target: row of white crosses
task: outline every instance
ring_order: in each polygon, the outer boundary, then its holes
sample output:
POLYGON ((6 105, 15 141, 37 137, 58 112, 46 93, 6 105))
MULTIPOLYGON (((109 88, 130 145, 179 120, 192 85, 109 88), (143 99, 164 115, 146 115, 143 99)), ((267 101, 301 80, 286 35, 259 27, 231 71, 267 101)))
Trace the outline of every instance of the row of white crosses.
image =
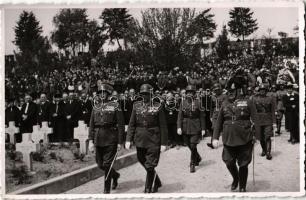
MULTIPOLYGON (((31 153, 34 152, 38 151, 40 147, 40 142, 42 139, 45 144, 49 142, 48 139, 48 135, 52 133, 53 133, 52 128, 49 128, 47 122, 42 122, 42 126, 37 125, 33 126, 33 132, 31 133, 23 133, 22 136, 22 142, 16 144, 16 151, 17 151, 21 152, 23 156, 23 160, 30 170, 32 170, 31 153)), ((74 139, 78 139, 80 144, 80 153, 84 153, 85 154, 87 153, 86 149, 86 143, 88 139, 88 128, 84 121, 80 121, 79 120, 78 127, 74 129, 74 139)), ((14 144, 16 143, 15 141, 15 137, 14 137, 16 133, 19 133, 19 128, 16 127, 14 122, 9 122, 9 125, 7 129, 6 127, 6 133, 8 133, 10 138, 10 142, 14 144)))
POLYGON ((44 143, 48 143, 48 135, 52 133, 53 133, 52 128, 48 128, 48 122, 42 122, 42 126, 37 125, 33 126, 33 132, 31 133, 23 133, 22 136, 22 142, 20 143, 16 143, 15 136, 16 133, 19 133, 19 128, 16 127, 14 122, 9 122, 9 126, 6 128, 5 132, 9 134, 10 139, 10 143, 16 144, 16 151, 21 152, 23 156, 23 160, 26 165, 28 169, 32 170, 31 153, 34 152, 38 151, 40 148, 40 142, 42 139, 44 143))

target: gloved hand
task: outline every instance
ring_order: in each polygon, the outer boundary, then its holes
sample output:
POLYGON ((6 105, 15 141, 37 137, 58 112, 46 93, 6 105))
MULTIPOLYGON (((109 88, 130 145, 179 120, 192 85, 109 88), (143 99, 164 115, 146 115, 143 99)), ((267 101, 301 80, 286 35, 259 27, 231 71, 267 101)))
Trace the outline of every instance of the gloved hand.
POLYGON ((166 146, 162 145, 160 151, 162 152, 166 151, 166 146))
POLYGON ((91 141, 90 139, 88 147, 89 151, 89 152, 94 153, 95 149, 92 139, 91 141))
POLYGON ((177 129, 177 134, 180 135, 182 135, 182 129, 180 128, 177 129))
POLYGON ((212 144, 215 149, 217 149, 219 145, 219 140, 213 139, 212 144))
POLYGON ((201 131, 202 137, 204 137, 206 133, 205 130, 203 130, 201 131))
POLYGON ((128 129, 128 125, 125 125, 125 131, 126 133, 128 129))
POLYGON ((120 145, 119 143, 117 146, 117 151, 120 151, 122 147, 121 143, 120 145))
POLYGON ((130 149, 131 145, 131 142, 127 141, 126 140, 125 147, 126 149, 130 149))

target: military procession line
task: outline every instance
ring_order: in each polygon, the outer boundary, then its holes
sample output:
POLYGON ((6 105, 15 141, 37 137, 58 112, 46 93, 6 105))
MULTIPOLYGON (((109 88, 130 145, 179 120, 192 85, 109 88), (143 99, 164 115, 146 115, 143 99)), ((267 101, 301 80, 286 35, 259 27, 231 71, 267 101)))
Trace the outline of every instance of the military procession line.
POLYGON ((155 170, 160 158, 160 152, 175 146, 187 146, 190 150, 190 172, 194 173, 202 159, 197 149, 197 145, 204 135, 211 136, 211 143, 206 144, 213 149, 219 146, 219 137, 222 136, 223 146, 222 159, 233 178, 231 190, 235 191, 238 187, 240 192, 246 192, 248 172, 248 166, 252 159, 254 140, 259 140, 262 148, 262 156, 266 156, 267 160, 272 160, 271 147, 271 138, 275 133, 280 134, 282 118, 285 114, 285 128, 291 133, 288 142, 294 144, 299 142, 299 96, 297 91, 298 87, 293 76, 286 67, 279 74, 276 84, 267 79, 257 80, 254 87, 250 87, 250 81, 247 70, 239 68, 228 78, 224 88, 220 83, 216 83, 209 89, 205 90, 190 84, 178 93, 170 91, 156 91, 152 85, 145 83, 140 86, 139 95, 135 94, 135 89, 130 89, 128 93, 119 95, 110 84, 99 82, 96 92, 91 97, 83 91, 79 98, 73 89, 63 93, 55 93, 51 104, 47 99, 47 95, 42 92, 39 99, 34 103, 30 94, 24 96, 24 104, 16 104, 16 98, 8 96, 6 100, 5 120, 7 137, 6 142, 15 143, 17 150, 23 153, 23 161, 30 166, 30 153, 37 150, 37 144, 42 140, 46 142, 71 142, 75 139, 79 139, 81 151, 85 153, 85 141, 89 140, 88 150, 95 152, 97 164, 105 173, 104 193, 110 193, 111 189, 116 189, 120 175, 112 166, 117 156, 118 151, 122 148, 130 149, 132 145, 136 146, 138 160, 147 173, 144 193, 157 192, 162 183, 155 170))

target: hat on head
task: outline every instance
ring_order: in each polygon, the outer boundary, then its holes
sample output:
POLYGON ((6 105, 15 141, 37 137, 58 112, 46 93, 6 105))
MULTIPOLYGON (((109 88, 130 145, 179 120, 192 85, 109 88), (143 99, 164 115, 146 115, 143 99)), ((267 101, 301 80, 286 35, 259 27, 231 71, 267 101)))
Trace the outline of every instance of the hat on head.
POLYGON ((149 93, 153 90, 153 87, 149 84, 142 84, 140 88, 140 94, 149 93))
POLYGON ((196 90, 195 86, 193 85, 188 85, 186 88, 186 92, 191 91, 191 92, 195 92, 196 90))
POLYGON ((101 91, 100 94, 102 91, 106 91, 108 94, 112 94, 113 90, 113 87, 111 85, 107 84, 101 84, 101 88, 100 91, 101 91))

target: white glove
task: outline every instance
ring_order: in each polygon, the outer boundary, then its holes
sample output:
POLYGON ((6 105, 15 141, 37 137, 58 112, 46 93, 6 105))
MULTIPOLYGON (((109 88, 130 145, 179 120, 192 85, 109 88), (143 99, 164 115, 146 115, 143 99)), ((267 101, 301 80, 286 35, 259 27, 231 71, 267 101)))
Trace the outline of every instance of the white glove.
POLYGON ((177 129, 177 134, 180 135, 182 135, 182 129, 180 128, 177 129))
POLYGON ((117 151, 120 151, 122 147, 121 143, 120 145, 119 143, 117 146, 117 151))
POLYGON ((130 149, 131 145, 131 142, 127 141, 126 140, 125 147, 126 149, 130 149))
POLYGON ((217 149, 219 145, 219 140, 213 139, 212 143, 213 147, 217 149))
POLYGON ((160 149, 161 153, 162 152, 166 151, 166 146, 162 145, 160 149))
POLYGON ((205 130, 203 130, 201 131, 202 137, 204 137, 206 133, 205 130))
POLYGON ((125 131, 126 133, 128 129, 128 125, 125 125, 125 131))
POLYGON ((90 152, 94 153, 95 148, 94 147, 93 141, 91 139, 89 142, 88 148, 90 152))

